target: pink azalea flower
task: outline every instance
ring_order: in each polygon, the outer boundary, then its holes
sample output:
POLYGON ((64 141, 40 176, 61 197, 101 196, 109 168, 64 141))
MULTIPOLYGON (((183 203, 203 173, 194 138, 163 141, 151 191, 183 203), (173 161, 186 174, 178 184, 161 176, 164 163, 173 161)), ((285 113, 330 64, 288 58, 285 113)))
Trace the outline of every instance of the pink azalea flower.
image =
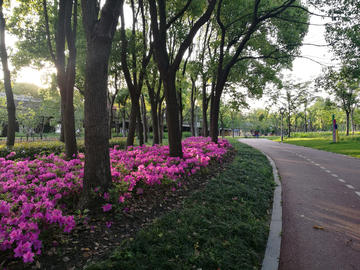
POLYGON ((110 228, 113 222, 106 222, 106 226, 109 228, 110 228))
POLYGON ((28 262, 32 262, 33 260, 34 253, 33 253, 30 251, 29 251, 23 255, 23 260, 25 263, 28 262))
POLYGON ((111 204, 107 204, 102 207, 104 212, 110 211, 112 209, 112 205, 111 204))

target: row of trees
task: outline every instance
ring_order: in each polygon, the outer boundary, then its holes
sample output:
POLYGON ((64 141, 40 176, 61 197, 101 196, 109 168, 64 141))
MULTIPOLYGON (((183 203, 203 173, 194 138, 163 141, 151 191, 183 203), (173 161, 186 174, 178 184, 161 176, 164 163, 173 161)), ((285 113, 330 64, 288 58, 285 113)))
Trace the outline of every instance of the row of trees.
MULTIPOLYGON (((85 160, 83 194, 80 208, 98 204, 89 197, 91 189, 100 186, 105 190, 111 187, 110 163, 108 146, 109 128, 108 98, 110 89, 113 103, 119 88, 119 79, 124 76, 129 91, 131 102, 130 125, 127 144, 133 145, 136 122, 139 132, 139 142, 143 142, 141 109, 143 91, 147 90, 152 110, 152 123, 160 122, 162 101, 165 99, 170 155, 182 158, 181 131, 183 116, 183 93, 187 86, 185 78, 186 73, 191 79, 191 104, 195 105, 196 91, 202 92, 202 111, 205 117, 210 109, 209 133, 213 141, 217 143, 221 96, 227 91, 242 104, 242 99, 234 89, 241 86, 252 96, 261 96, 263 89, 268 82, 279 82, 277 75, 282 68, 289 68, 293 59, 299 52, 299 47, 308 27, 308 15, 306 7, 296 0, 273 1, 267 0, 245 1, 223 0, 194 1, 177 0, 169 1, 159 0, 139 1, 129 0, 132 23, 130 27, 125 27, 124 0, 107 0, 102 6, 99 0, 81 0, 81 7, 76 0, 42 1, 19 0, 9 21, 10 31, 20 39, 17 44, 18 52, 13 59, 13 63, 19 66, 37 65, 42 66, 46 62, 52 62, 57 70, 57 82, 61 98, 61 115, 67 158, 76 157, 76 145, 73 100, 74 87, 85 95, 85 160), (82 20, 82 27, 77 23, 82 20)), ((159 135, 154 135, 155 143, 159 135)))

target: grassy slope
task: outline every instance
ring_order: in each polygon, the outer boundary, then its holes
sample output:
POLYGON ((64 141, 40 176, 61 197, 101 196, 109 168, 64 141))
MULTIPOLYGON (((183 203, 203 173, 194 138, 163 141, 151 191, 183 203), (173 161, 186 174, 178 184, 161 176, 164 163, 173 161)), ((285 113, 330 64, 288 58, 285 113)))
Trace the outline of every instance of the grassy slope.
POLYGON ((205 189, 195 193, 185 201, 181 209, 172 211, 158 219, 141 232, 133 239, 123 242, 119 248, 110 254, 108 260, 95 265, 91 265, 89 269, 219 269, 260 269, 268 237, 267 212, 271 204, 274 184, 273 180, 272 169, 266 157, 256 150, 234 140, 230 140, 237 150, 235 161, 217 177, 210 180, 205 189))

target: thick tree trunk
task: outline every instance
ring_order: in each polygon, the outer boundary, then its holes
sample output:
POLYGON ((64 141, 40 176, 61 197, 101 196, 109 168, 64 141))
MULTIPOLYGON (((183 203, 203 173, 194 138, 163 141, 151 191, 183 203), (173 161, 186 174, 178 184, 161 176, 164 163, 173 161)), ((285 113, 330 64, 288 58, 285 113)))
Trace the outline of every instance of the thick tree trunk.
MULTIPOLYGON (((87 47, 86 69, 85 78, 86 82, 85 87, 85 160, 83 188, 85 192, 89 192, 99 186, 102 188, 101 192, 107 191, 112 185, 110 169, 108 130, 108 119, 109 117, 107 107, 107 76, 108 64, 107 60, 110 52, 111 44, 111 39, 95 38, 87 47)), ((84 201, 85 205, 89 203, 84 201)))
POLYGON ((182 134, 181 130, 179 130, 179 123, 178 112, 179 112, 176 95, 175 76, 175 72, 168 72, 168 76, 166 78, 162 78, 163 80, 166 105, 166 119, 168 130, 168 136, 170 157, 178 157, 183 158, 182 146, 181 142, 182 134))
POLYGON ((224 85, 216 84, 218 85, 213 86, 211 98, 210 119, 210 136, 213 142, 217 144, 218 142, 218 131, 219 133, 218 126, 219 117, 220 105, 220 100, 222 92, 223 86, 224 85))
POLYGON ((10 71, 8 67, 8 58, 6 49, 5 44, 5 21, 2 10, 3 10, 3 0, 0 0, 0 54, 4 77, 4 82, 6 97, 7 106, 8 120, 7 133, 7 137, 6 146, 14 146, 15 141, 16 119, 16 109, 12 90, 11 85, 11 78, 10 71))
POLYGON ((94 214, 102 212, 101 206, 104 201, 99 197, 93 199, 89 196, 95 188, 100 187, 102 193, 108 191, 112 186, 112 182, 110 166, 108 131, 107 90, 108 82, 108 63, 113 39, 118 21, 120 5, 120 1, 111 0, 107 0, 103 6, 101 12, 101 16, 99 19, 96 1, 82 0, 81 3, 83 15, 83 22, 87 43, 85 79, 85 159, 83 185, 83 190, 78 209, 83 209, 87 208, 94 214))

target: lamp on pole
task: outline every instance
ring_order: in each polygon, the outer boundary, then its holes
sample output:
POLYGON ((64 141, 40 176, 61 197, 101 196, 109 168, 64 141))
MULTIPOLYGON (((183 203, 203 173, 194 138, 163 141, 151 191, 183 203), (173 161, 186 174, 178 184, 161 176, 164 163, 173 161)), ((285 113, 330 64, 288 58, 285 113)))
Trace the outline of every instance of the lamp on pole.
POLYGON ((281 119, 281 141, 283 141, 283 115, 285 111, 285 108, 281 107, 280 109, 281 119))

